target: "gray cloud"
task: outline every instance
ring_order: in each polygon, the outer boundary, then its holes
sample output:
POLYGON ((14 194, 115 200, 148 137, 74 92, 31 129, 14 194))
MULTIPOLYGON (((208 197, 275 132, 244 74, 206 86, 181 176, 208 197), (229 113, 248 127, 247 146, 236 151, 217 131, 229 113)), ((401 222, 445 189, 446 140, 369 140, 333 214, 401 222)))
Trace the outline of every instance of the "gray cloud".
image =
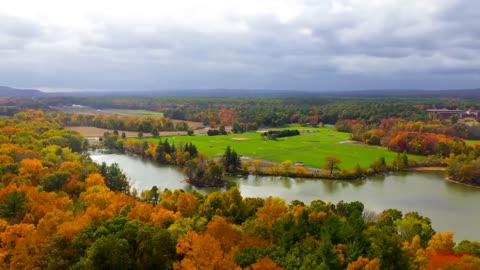
POLYGON ((381 1, 375 5, 355 0, 305 2, 304 9, 292 19, 286 21, 267 14, 244 16, 233 13, 225 18, 224 25, 197 25, 166 20, 154 20, 148 24, 135 22, 136 17, 126 21, 104 16, 85 16, 86 24, 77 27, 66 25, 54 25, 0 13, 0 84, 28 87, 111 89, 221 88, 268 88, 322 90, 382 88, 449 88, 478 87, 480 83, 480 58, 478 51, 480 44, 480 29, 477 25, 480 9, 480 4, 466 0, 398 1, 381 1))
POLYGON ((21 49, 29 43, 34 41, 34 39, 39 38, 42 34, 42 29, 35 24, 35 22, 13 16, 5 15, 0 13, 0 50, 16 50, 21 49))

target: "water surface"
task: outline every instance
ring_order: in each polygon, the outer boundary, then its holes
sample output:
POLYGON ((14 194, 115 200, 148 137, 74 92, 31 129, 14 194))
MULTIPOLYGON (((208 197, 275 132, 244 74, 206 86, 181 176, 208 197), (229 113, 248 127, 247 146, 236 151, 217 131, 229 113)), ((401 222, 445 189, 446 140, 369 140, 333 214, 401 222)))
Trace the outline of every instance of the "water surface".
MULTIPOLYGON (((277 177, 260 177, 251 175, 247 177, 240 177, 231 179, 239 188, 243 197, 262 197, 275 196, 283 198, 288 202, 294 200, 299 200, 308 204, 313 200, 318 199, 335 203, 341 200, 348 201, 361 201, 367 209, 378 212, 390 208, 396 208, 405 213, 412 211, 416 211, 432 220, 433 226, 437 231, 454 231, 456 241, 464 239, 480 241, 480 215, 478 215, 478 207, 480 203, 480 189, 465 186, 445 181, 443 172, 410 172, 408 173, 397 173, 355 181, 327 180, 319 180, 277 177)), ((211 188, 196 188, 185 183, 183 174, 178 167, 160 165, 136 156, 100 151, 91 152, 92 159, 96 162, 117 163, 128 176, 139 190, 150 189, 154 184, 162 190, 166 188, 171 189, 183 189, 187 191, 197 190, 203 193, 207 193, 219 189, 211 188)))

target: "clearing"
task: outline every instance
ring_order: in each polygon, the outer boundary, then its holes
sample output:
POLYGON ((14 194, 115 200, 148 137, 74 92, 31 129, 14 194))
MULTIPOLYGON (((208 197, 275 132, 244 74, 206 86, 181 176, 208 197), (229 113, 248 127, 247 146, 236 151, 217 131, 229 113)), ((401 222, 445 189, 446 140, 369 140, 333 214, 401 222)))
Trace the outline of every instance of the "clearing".
MULTIPOLYGON (((240 135, 242 140, 238 140, 240 134, 233 134, 213 136, 176 136, 168 137, 169 142, 173 142, 178 145, 190 142, 197 146, 198 150, 205 153, 209 157, 217 157, 223 155, 227 146, 232 147, 238 154, 256 159, 267 160, 278 162, 289 160, 296 162, 303 162, 305 166, 317 168, 323 168, 325 157, 331 155, 339 157, 342 161, 339 166, 342 168, 352 169, 357 163, 365 167, 369 165, 375 160, 381 157, 385 157, 386 161, 390 163, 398 154, 383 147, 370 146, 363 144, 340 144, 350 139, 350 133, 339 132, 330 127, 316 128, 298 128, 294 126, 285 129, 299 129, 302 135, 280 138, 277 140, 264 140, 258 132, 247 132, 240 135)), ((418 160, 422 158, 417 156, 409 156, 413 159, 418 160)), ((155 138, 147 139, 157 143, 159 139, 155 138)))
MULTIPOLYGON (((79 132, 82 136, 87 137, 99 137, 103 136, 104 133, 107 132, 113 133, 113 130, 106 129, 88 126, 73 126, 71 127, 65 127, 65 129, 67 129, 79 132)), ((167 136, 186 135, 187 132, 181 131, 162 131, 161 133, 160 131, 160 136, 167 136)), ((126 137, 135 137, 135 139, 138 135, 138 132, 128 131, 123 131, 119 130, 119 135, 123 132, 125 132, 126 137)), ((148 137, 152 136, 150 133, 144 133, 144 137, 148 137)))

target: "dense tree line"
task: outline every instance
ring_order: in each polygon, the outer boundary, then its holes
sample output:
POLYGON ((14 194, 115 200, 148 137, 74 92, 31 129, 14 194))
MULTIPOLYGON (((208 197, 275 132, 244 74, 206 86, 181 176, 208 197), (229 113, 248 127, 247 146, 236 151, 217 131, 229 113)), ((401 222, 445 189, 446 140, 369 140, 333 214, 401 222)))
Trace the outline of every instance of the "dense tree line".
MULTIPOLYGON (((380 121, 380 124, 367 124, 366 121, 358 120, 343 120, 337 122, 336 127, 338 130, 352 133, 352 139, 373 145, 380 145, 388 147, 390 150, 401 153, 407 153, 428 156, 427 160, 427 164, 446 166, 447 175, 451 180, 467 184, 478 186, 480 185, 480 144, 469 145, 462 139, 455 136, 463 133, 458 130, 458 123, 452 123, 435 121, 425 122, 419 121, 413 122, 395 118, 388 118, 380 121)), ((396 169, 401 162, 400 158, 393 166, 396 169)), ((408 162, 401 167, 408 167, 408 162)))
POLYGON ((221 125, 219 129, 218 130, 216 129, 210 129, 207 131, 207 135, 210 136, 225 135, 227 134, 227 130, 226 132, 225 126, 221 125))
POLYGON ((15 114, 20 112, 22 110, 19 107, 15 106, 0 106, 0 116, 11 116, 15 115, 15 114))
POLYGON ((271 140, 275 140, 278 138, 280 138, 294 136, 300 135, 300 133, 297 129, 293 130, 287 130, 270 130, 266 132, 263 132, 261 135, 263 138, 271 140))
POLYGON ((183 121, 175 123, 171 120, 167 118, 138 117, 96 114, 83 114, 59 113, 58 118, 63 126, 93 126, 99 128, 114 130, 135 131, 146 133, 157 133, 160 131, 187 131, 189 128, 187 122, 183 121))
POLYGON ((168 139, 162 140, 161 138, 156 144, 150 141, 139 139, 123 139, 114 134, 107 133, 104 135, 103 144, 107 147, 134 154, 147 158, 162 164, 174 165, 183 167, 187 182, 195 186, 224 186, 226 182, 223 177, 226 170, 235 170, 240 166, 236 163, 230 163, 234 160, 231 156, 231 152, 226 156, 230 157, 220 162, 213 160, 209 160, 205 155, 198 153, 196 146, 191 143, 176 145, 173 143, 169 143, 168 139))
POLYGON ((237 123, 245 126, 247 130, 253 130, 253 126, 281 126, 291 123, 314 125, 321 123, 334 124, 339 120, 350 119, 362 119, 370 123, 375 123, 385 118, 394 117, 401 118, 409 121, 428 120, 428 115, 424 110, 432 108, 467 109, 480 109, 477 99, 427 98, 359 98, 315 96, 303 97, 121 97, 117 96, 73 97, 12 98, 4 98, 0 100, 0 106, 10 106, 49 109, 49 106, 70 106, 75 103, 89 106, 99 109, 113 108, 128 109, 143 109, 163 112, 166 117, 181 120, 199 121, 214 128, 221 124, 230 125, 237 123))
POLYGON ((372 145, 380 145, 388 147, 391 150, 397 152, 406 152, 411 154, 424 155, 435 155, 447 157, 451 154, 467 153, 469 148, 462 139, 456 137, 457 133, 456 129, 447 123, 418 121, 416 122, 406 121, 396 118, 390 118, 388 119, 382 119, 379 124, 368 124, 364 121, 360 120, 339 120, 335 126, 337 130, 352 133, 352 139, 372 145))
MULTIPOLYGON (((109 108, 132 109, 143 109, 163 112, 166 117, 174 119, 194 121, 199 121, 216 128, 219 124, 232 125, 236 123, 243 125, 246 130, 254 130, 255 126, 277 127, 292 123, 315 125, 320 123, 333 124, 342 119, 364 119, 370 122, 376 122, 383 118, 392 117, 398 117, 410 120, 426 120, 428 116, 424 110, 428 108, 440 108, 452 106, 452 99, 358 99, 318 97, 183 97, 53 97, 33 99, 25 99, 13 98, 4 100, 0 105, 11 105, 47 108, 51 106, 57 106, 77 104, 85 105, 100 109, 109 108)), ((469 100, 454 102, 457 107, 475 107, 476 103, 469 100)), ((237 131, 243 128, 237 126, 237 131)))

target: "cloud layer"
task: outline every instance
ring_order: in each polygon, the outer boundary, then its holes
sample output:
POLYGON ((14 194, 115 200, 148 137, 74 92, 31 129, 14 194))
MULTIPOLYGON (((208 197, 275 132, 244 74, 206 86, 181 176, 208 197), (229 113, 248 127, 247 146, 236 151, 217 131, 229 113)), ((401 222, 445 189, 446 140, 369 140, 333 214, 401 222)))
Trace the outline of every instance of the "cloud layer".
POLYGON ((49 89, 106 89, 113 90, 197 88, 260 88, 329 91, 336 90, 394 88, 467 88, 480 86, 480 28, 477 23, 480 16, 480 2, 464 0, 350 0, 256 1, 252 0, 232 1, 165 1, 79 1, 75 4, 60 0, 30 1, 18 0, 1 6, 0 15, 0 84, 25 87, 37 87, 49 89))

